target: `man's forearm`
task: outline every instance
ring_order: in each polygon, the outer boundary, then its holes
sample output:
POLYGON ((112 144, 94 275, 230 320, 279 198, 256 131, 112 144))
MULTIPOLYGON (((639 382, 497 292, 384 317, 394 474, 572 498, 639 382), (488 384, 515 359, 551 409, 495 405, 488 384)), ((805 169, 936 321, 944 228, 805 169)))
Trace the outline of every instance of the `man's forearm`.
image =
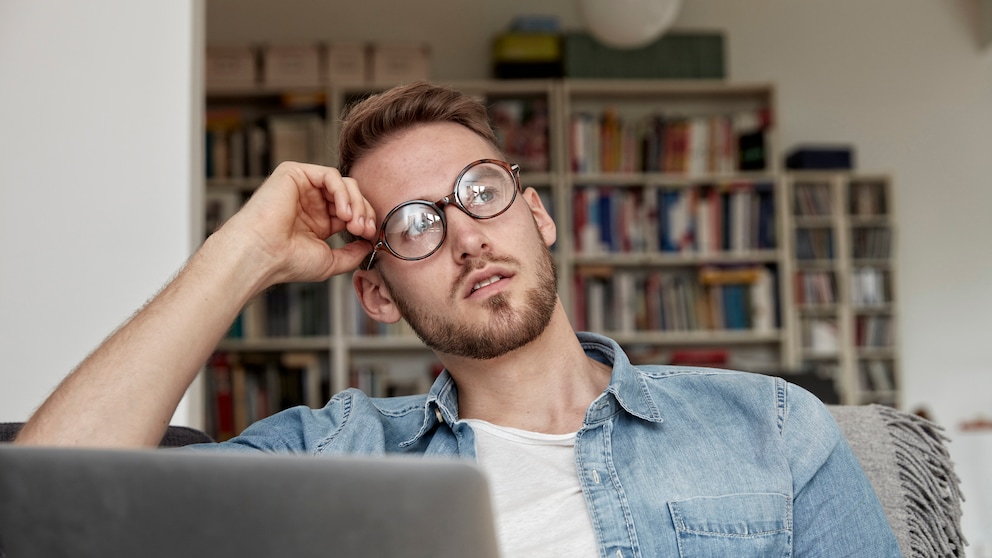
POLYGON ((15 442, 26 444, 111 446, 154 446, 159 442, 183 394, 247 300, 264 286, 255 270, 240 264, 251 260, 249 255, 238 252, 239 247, 215 235, 192 258, 176 278, 144 308, 112 335, 67 377, 24 427, 15 442))

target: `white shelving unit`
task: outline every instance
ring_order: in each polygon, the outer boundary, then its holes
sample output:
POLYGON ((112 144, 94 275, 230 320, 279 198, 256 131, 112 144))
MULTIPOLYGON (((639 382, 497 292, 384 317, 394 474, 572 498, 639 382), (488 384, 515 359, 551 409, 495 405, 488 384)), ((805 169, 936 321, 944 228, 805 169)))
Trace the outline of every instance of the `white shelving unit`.
POLYGON ((786 306, 797 326, 792 333, 792 342, 797 358, 797 367, 834 379, 843 404, 880 403, 896 406, 901 383, 897 349, 897 293, 895 277, 896 251, 891 178, 887 176, 820 172, 794 172, 786 175, 789 203, 788 220, 790 249, 788 295, 793 302, 786 306))

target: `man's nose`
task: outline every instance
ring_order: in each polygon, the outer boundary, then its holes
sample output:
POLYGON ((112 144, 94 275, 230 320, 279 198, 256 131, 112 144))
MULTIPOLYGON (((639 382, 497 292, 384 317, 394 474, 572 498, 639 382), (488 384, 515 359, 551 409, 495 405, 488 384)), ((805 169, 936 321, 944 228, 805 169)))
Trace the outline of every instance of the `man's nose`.
POLYGON ((491 248, 491 242, 486 232, 487 220, 476 219, 453 203, 444 208, 447 225, 447 241, 450 245, 451 254, 457 263, 463 263, 469 259, 480 256, 491 248))

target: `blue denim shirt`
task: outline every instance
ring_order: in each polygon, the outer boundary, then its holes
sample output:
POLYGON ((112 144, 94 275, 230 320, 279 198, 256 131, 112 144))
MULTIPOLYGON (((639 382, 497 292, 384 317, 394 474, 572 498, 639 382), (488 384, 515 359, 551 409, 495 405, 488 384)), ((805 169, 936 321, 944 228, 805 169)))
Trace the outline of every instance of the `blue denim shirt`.
MULTIPOLYGON (((861 558, 901 556, 898 545, 872 487, 828 410, 811 394, 778 378, 724 370, 670 366, 633 366, 616 342, 598 335, 580 332, 579 339, 588 356, 613 366, 611 384, 589 407, 575 441, 577 471, 603 557, 684 557, 857 556, 861 558)), ((442 373, 427 395, 381 399, 371 398, 357 390, 342 391, 318 411, 299 406, 255 423, 231 441, 210 446, 214 449, 309 453, 314 455, 406 453, 475 459, 475 434, 467 423, 459 421, 456 384, 447 373, 442 373)))

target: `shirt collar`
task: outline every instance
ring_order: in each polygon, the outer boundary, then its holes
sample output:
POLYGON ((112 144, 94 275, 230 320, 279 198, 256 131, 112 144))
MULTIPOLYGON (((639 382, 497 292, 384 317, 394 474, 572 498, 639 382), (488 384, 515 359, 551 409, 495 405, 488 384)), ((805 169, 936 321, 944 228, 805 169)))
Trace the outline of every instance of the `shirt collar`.
MULTIPOLYGON (((590 405, 586 415, 587 424, 605 419, 621 410, 649 422, 662 422, 661 415, 642 374, 631 363, 619 344, 607 337, 589 332, 577 332, 577 337, 585 353, 591 358, 612 366, 611 380, 605 391, 590 405)), ((445 369, 433 383, 425 402, 423 425, 412 439, 401 444, 405 446, 415 443, 440 423, 454 424, 458 419, 457 388, 453 379, 445 369)))
POLYGON ((628 357, 618 343, 607 337, 598 334, 578 331, 577 336, 587 356, 612 366, 611 380, 604 393, 593 402, 587 411, 586 420, 587 424, 603 419, 623 410, 632 415, 650 422, 662 422, 661 414, 641 371, 631 364, 628 357))

